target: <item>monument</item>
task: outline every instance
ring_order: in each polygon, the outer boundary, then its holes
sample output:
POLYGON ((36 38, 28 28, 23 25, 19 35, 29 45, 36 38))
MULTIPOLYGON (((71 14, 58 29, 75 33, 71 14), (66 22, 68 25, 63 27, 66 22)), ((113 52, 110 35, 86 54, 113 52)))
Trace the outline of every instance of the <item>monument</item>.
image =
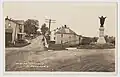
POLYGON ((104 28, 103 24, 104 26, 104 22, 106 18, 106 17, 101 16, 100 18, 99 16, 100 21, 100 25, 101 23, 99 30, 99 37, 97 41, 98 44, 105 44, 106 42, 104 36, 104 28))

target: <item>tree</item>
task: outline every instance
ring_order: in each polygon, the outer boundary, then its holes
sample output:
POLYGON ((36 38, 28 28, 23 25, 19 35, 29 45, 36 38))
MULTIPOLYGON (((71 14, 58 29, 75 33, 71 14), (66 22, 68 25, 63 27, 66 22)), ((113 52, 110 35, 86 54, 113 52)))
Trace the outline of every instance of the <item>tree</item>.
POLYGON ((111 36, 110 38, 109 36, 109 43, 111 43, 115 45, 115 37, 111 36))
POLYGON ((49 28, 47 27, 45 23, 44 23, 41 28, 41 31, 43 35, 47 34, 45 33, 48 32, 49 28))
POLYGON ((92 42, 97 42, 98 38, 99 37, 93 37, 92 40, 92 42))
POLYGON ((109 41, 109 36, 107 35, 104 36, 106 42, 108 43, 109 41))
POLYGON ((89 45, 92 41, 93 40, 89 37, 82 37, 82 39, 81 44, 84 45, 89 45))
POLYGON ((115 37, 111 36, 105 35, 105 39, 107 43, 111 43, 115 45, 115 37))
POLYGON ((39 25, 39 21, 37 20, 31 19, 29 19, 25 21, 24 26, 24 32, 25 32, 30 35, 31 34, 36 34, 37 32, 38 27, 39 25))

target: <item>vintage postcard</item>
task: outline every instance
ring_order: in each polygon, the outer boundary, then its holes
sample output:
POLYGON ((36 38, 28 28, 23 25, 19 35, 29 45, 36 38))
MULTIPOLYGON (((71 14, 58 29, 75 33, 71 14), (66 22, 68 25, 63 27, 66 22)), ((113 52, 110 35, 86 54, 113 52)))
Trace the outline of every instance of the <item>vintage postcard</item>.
POLYGON ((5 55, 4 53, 5 59, 5 72, 16 72, 20 71, 35 72, 33 71, 42 72, 99 72, 104 72, 106 73, 117 72, 117 20, 117 3, 115 2, 36 2, 28 1, 24 2, 20 1, 18 2, 13 1, 7 2, 7 1, 3 3, 4 26, 5 32, 5 55))

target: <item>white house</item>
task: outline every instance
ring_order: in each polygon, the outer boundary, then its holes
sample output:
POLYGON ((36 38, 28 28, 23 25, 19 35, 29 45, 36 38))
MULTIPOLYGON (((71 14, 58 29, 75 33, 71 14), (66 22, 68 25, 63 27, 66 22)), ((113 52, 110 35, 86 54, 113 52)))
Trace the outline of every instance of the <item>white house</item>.
POLYGON ((74 45, 79 44, 80 39, 79 36, 80 35, 78 35, 68 27, 66 25, 62 27, 58 29, 56 29, 58 30, 54 32, 54 38, 53 36, 55 43, 56 44, 61 44, 74 45))

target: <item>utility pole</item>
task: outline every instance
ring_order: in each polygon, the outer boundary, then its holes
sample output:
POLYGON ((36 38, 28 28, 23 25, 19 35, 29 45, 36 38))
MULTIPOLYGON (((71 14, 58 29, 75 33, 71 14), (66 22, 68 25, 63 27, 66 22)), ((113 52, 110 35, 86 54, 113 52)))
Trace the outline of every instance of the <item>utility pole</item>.
POLYGON ((46 21, 45 22, 49 24, 49 31, 50 33, 51 23, 55 23, 56 20, 49 19, 45 19, 46 21))
POLYGON ((63 50, 63 33, 61 33, 61 44, 63 50))
POLYGON ((56 20, 49 19, 45 19, 45 22, 49 24, 49 32, 48 39, 50 43, 50 38, 51 30, 50 32, 51 23, 55 23, 56 20))

